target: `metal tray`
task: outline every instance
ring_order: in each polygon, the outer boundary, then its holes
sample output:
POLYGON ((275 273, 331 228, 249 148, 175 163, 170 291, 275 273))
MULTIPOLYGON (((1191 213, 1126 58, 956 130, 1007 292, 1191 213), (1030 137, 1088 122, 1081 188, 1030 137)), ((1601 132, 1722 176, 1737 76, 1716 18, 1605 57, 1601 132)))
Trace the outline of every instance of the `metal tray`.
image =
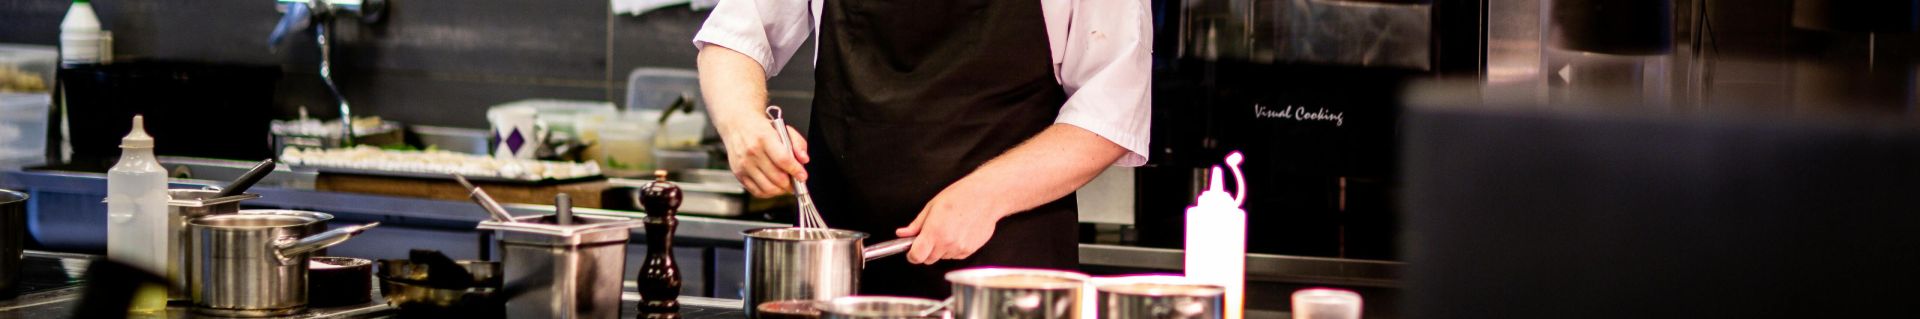
MULTIPOLYGON (((683 198, 679 212, 685 214, 721 217, 735 217, 748 213, 749 199, 743 185, 738 182, 728 170, 698 169, 675 172, 669 175, 670 180, 683 190, 683 198)), ((638 189, 645 186, 652 181, 653 175, 643 178, 626 179, 622 178, 609 179, 609 186, 630 189, 627 193, 635 208, 639 210, 638 189)))
MULTIPOLYGON (((301 165, 299 166, 292 166, 295 171, 311 171, 323 174, 334 174, 405 178, 453 181, 452 175, 436 173, 393 171, 347 168, 327 166, 301 165)), ((598 174, 564 179, 546 178, 538 180, 516 179, 493 176, 476 176, 462 175, 472 182, 529 185, 541 186, 603 180, 607 178, 603 175, 598 174)))

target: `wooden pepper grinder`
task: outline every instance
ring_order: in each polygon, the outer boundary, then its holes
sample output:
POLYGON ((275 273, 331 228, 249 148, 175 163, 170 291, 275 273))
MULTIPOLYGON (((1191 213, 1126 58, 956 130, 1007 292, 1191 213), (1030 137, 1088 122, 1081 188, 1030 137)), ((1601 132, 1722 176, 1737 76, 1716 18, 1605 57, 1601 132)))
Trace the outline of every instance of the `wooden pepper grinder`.
POLYGON ((678 186, 667 181, 667 172, 656 171, 656 180, 639 191, 641 204, 646 213, 644 224, 646 237, 647 255, 638 275, 638 289, 642 299, 637 308, 640 314, 637 318, 663 319, 680 319, 678 299, 681 287, 681 278, 672 255, 672 241, 677 223, 676 212, 682 201, 682 191, 678 186))

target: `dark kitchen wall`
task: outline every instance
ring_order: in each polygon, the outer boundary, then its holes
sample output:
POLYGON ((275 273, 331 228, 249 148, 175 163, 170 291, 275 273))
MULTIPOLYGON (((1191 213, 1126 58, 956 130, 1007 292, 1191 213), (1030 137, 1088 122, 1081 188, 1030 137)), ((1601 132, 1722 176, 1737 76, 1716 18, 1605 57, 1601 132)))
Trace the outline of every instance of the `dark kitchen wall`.
MULTIPOLYGON (((491 105, 531 98, 602 100, 624 104, 628 74, 637 67, 694 68, 696 52, 689 42, 709 12, 678 5, 638 15, 613 15, 606 0, 391 0, 386 20, 370 26, 343 17, 336 32, 333 75, 358 115, 375 115, 405 123, 480 128, 487 126, 483 111, 491 105)), ((310 33, 301 34, 276 48, 268 44, 268 36, 280 17, 272 0, 93 0, 105 28, 113 32, 116 60, 155 59, 282 66, 287 73, 279 87, 274 107, 282 119, 293 117, 297 108, 305 105, 314 117, 331 118, 338 116, 317 74, 318 54, 310 33)), ((57 44, 58 25, 71 2, 64 0, 0 0, 0 43, 57 44)), ((796 61, 770 83, 775 104, 803 109, 810 99, 813 84, 810 46, 791 61, 796 61)))

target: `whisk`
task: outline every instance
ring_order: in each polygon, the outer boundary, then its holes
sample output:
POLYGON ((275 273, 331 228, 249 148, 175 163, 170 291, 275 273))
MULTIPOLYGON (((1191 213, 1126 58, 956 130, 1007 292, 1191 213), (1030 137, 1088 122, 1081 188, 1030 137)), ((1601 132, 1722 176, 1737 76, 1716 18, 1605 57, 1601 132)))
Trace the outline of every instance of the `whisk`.
MULTIPOLYGON (((799 209, 797 227, 802 228, 815 228, 824 229, 829 228, 815 206, 806 185, 796 177, 792 177, 791 181, 794 187, 799 209)), ((787 125, 783 117, 782 110, 777 106, 768 106, 765 111, 771 119, 771 123, 778 134, 783 145, 792 156, 799 157, 793 146, 787 125)))

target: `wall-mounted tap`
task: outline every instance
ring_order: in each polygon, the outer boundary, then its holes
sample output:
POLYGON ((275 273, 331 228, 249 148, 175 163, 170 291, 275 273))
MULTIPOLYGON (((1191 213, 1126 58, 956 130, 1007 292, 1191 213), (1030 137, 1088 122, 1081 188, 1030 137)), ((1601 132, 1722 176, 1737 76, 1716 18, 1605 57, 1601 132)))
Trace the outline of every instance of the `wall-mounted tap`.
POLYGON ((353 129, 351 110, 346 99, 332 79, 330 73, 330 40, 336 18, 343 16, 357 17, 362 23, 370 24, 379 22, 384 16, 387 0, 277 0, 276 9, 284 14, 270 36, 270 44, 276 48, 290 35, 312 27, 320 54, 319 74, 332 95, 337 100, 342 126, 342 141, 346 146, 354 143, 355 133, 353 129))

